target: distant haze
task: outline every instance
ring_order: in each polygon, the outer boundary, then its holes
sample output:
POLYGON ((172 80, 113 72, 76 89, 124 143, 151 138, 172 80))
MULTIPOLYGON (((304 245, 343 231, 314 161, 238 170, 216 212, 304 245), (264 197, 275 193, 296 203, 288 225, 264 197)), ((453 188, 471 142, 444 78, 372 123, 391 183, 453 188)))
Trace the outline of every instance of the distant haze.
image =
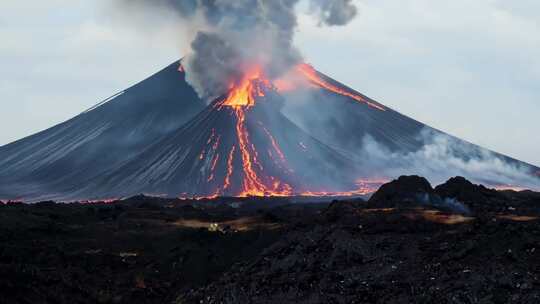
MULTIPOLYGON (((317 20, 310 14, 308 5, 301 6, 296 44, 305 59, 322 71, 386 105, 432 126, 480 145, 540 166, 539 116, 540 109, 540 2, 531 0, 510 1, 500 0, 456 1, 396 0, 359 0, 354 2, 358 8, 358 17, 347 26, 335 28, 320 27, 317 20)), ((183 55, 189 46, 179 44, 176 19, 173 13, 155 17, 136 15, 137 22, 111 9, 110 1, 57 0, 41 1, 0 1, 0 64, 2 71, 0 78, 0 146, 34 133, 70 118, 111 95, 147 77, 183 55)))

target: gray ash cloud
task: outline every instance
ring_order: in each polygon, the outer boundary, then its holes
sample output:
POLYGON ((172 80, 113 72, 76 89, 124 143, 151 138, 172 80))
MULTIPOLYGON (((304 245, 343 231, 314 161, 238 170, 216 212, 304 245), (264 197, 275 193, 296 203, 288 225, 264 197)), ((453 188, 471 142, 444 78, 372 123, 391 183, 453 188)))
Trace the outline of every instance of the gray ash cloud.
MULTIPOLYGON (((292 66, 302 61, 302 56, 293 43, 295 31, 298 25, 296 8, 301 0, 132 0, 117 0, 129 5, 150 11, 154 8, 172 10, 183 20, 182 24, 196 33, 191 43, 191 51, 184 59, 183 63, 188 75, 188 81, 202 98, 212 98, 223 94, 233 82, 239 81, 246 69, 253 65, 260 65, 270 78, 278 77, 292 66)), ((318 19, 320 26, 340 26, 349 23, 357 14, 357 9, 351 0, 309 0, 309 12, 318 19)))

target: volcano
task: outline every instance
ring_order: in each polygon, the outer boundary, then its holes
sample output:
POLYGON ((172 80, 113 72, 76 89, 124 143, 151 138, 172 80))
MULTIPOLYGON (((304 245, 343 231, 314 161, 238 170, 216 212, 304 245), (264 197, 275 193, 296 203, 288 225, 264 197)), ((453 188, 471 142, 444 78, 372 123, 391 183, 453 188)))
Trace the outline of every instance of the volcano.
POLYGON ((270 81, 257 66, 246 73, 241 82, 231 84, 229 91, 208 103, 200 99, 186 80, 186 74, 180 63, 175 62, 160 72, 69 120, 54 127, 0 148, 0 198, 33 201, 48 199, 71 201, 123 197, 142 193, 175 197, 256 196, 343 196, 368 194, 385 181, 414 167, 445 179, 457 171, 472 180, 495 186, 536 187, 540 185, 539 168, 460 140, 405 116, 357 92, 303 64, 291 69, 289 75, 270 81), (415 162, 435 145, 440 148, 444 141, 443 156, 450 161, 441 165, 441 156, 432 161, 415 162))

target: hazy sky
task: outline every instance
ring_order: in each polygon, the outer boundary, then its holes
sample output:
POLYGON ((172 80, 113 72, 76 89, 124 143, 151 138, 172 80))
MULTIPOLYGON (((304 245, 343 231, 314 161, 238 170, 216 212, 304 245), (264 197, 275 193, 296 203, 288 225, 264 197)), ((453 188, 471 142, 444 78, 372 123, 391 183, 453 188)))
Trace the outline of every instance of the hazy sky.
MULTIPOLYGON (((305 15, 301 15, 297 43, 308 61, 324 72, 386 105, 427 124, 488 148, 540 165, 540 1, 536 0, 357 0, 361 15, 346 28, 319 28, 315 22, 305 15)), ((70 118, 111 95, 145 78, 180 57, 185 47, 175 29, 175 22, 171 16, 156 18, 137 16, 137 24, 125 20, 125 15, 110 7, 111 0, 0 0, 0 146, 70 118)))

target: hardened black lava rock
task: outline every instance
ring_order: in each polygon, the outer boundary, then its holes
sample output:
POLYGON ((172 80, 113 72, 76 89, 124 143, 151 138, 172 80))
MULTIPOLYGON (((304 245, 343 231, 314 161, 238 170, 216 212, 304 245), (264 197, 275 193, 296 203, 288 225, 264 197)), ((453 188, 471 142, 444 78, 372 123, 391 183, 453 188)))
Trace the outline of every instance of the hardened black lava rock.
POLYGON ((540 222, 535 218, 514 218, 487 214, 477 218, 438 213, 432 210, 386 210, 366 209, 353 215, 345 215, 348 221, 321 220, 298 226, 253 259, 237 264, 213 283, 179 296, 176 303, 410 303, 538 303, 540 299, 540 222))
POLYGON ((413 202, 417 200, 419 195, 428 195, 433 194, 434 191, 431 185, 425 178, 417 176, 402 176, 397 179, 381 186, 379 190, 373 194, 369 201, 372 204, 394 202, 413 202))
MULTIPOLYGON (((313 203, 297 198, 221 198, 202 200, 183 200, 139 196, 120 201, 79 204, 58 204, 51 202, 30 205, 18 203, 0 204, 0 303, 255 303, 538 303, 540 290, 540 202, 538 193, 505 191, 496 196, 488 196, 469 213, 458 212, 430 198, 440 196, 423 178, 399 178, 391 187, 380 188, 383 193, 394 193, 386 201, 380 200, 375 204, 357 199, 313 203), (408 193, 429 193, 429 204, 412 202, 408 193)), ((465 190, 445 194, 466 200, 465 190)), ((461 182, 456 184, 466 188, 467 183, 461 182)))

